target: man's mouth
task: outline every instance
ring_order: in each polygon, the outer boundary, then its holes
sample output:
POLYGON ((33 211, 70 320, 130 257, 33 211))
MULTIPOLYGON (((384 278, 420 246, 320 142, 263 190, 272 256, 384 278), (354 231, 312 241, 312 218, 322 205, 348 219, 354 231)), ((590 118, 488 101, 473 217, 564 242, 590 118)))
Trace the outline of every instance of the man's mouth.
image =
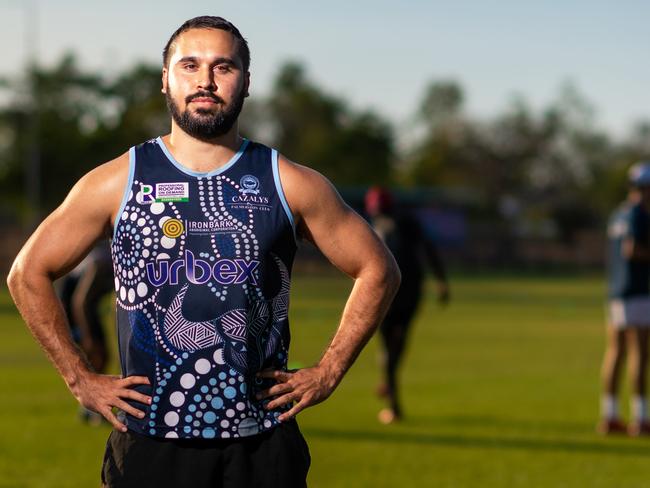
POLYGON ((215 98, 207 97, 196 97, 192 99, 191 99, 190 103, 198 103, 211 104, 215 104, 219 103, 219 101, 214 99, 215 98))

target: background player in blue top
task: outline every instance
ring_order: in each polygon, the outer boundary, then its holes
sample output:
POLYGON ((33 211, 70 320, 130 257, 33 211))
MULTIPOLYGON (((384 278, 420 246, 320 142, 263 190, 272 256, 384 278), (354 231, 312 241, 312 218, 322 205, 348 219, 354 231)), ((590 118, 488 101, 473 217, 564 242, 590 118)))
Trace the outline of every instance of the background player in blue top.
POLYGON ((172 117, 170 134, 142 144, 88 173, 76 184, 62 205, 43 221, 18 255, 8 278, 9 289, 27 325, 58 370, 73 395, 84 406, 102 414, 115 428, 109 439, 102 474, 106 486, 279 487, 305 486, 310 456, 293 417, 330 396, 381 321, 400 283, 399 271, 390 253, 365 221, 345 205, 331 184, 321 175, 239 135, 237 119, 250 85, 248 44, 234 25, 219 17, 198 17, 183 24, 170 38, 163 55, 162 85, 172 117), (52 281, 76 266, 102 236, 111 236, 123 378, 94 373, 73 343, 60 302, 52 290, 52 281), (295 249, 294 235, 312 241, 332 263, 355 280, 335 335, 316 365, 295 371, 284 369, 289 339, 287 313, 291 262, 295 249), (113 406, 125 414, 116 417, 113 406))
POLYGON ((627 432, 631 435, 650 435, 650 425, 647 418, 646 391, 646 377, 648 354, 648 336, 650 324, 650 163, 638 163, 629 170, 630 189, 627 200, 613 213, 608 226, 609 323, 607 329, 607 344, 602 367, 603 396, 601 400, 601 419, 597 430, 604 434, 627 432), (616 395, 618 391, 620 371, 626 354, 632 394, 630 424, 627 428, 619 417, 616 395))

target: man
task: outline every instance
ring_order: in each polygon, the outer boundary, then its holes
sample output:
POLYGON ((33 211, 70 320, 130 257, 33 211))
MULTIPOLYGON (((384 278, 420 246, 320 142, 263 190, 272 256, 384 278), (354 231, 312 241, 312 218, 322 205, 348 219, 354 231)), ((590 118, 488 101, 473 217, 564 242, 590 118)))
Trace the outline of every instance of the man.
POLYGON ((601 420, 597 429, 601 434, 626 433, 634 436, 650 434, 650 425, 647 418, 646 391, 646 378, 648 351, 648 329, 650 322, 650 163, 638 163, 629 170, 630 189, 627 200, 613 213, 608 226, 609 254, 609 321, 607 329, 607 343, 602 368, 603 396, 601 400, 601 420), (631 403, 631 422, 627 428, 620 419, 616 400, 621 366, 626 352, 628 372, 633 396, 631 403))
MULTIPOLYGON (((100 312, 100 307, 102 299, 113 291, 112 262, 109 243, 101 240, 93 249, 79 264, 58 283, 58 294, 61 300, 75 342, 80 345, 94 371, 98 373, 106 373, 108 360, 108 349, 100 312)), ((97 425, 102 423, 102 416, 97 413, 80 406, 80 417, 82 421, 97 425)))
POLYGON ((414 216, 396 210, 392 195, 387 189, 372 186, 366 194, 365 202, 366 212, 371 219, 373 227, 392 253, 400 269, 402 278, 401 286, 380 327, 383 349, 382 353, 383 382, 378 389, 378 394, 388 400, 388 407, 381 410, 378 417, 380 422, 388 424, 401 420, 403 413, 398 390, 397 369, 400 364, 407 338, 409 328, 422 296, 422 286, 424 278, 424 261, 427 261, 437 281, 438 298, 441 304, 446 304, 449 299, 449 289, 445 269, 433 242, 425 236, 420 224, 414 216))
POLYGON ((162 86, 172 117, 172 133, 131 148, 129 152, 91 171, 76 184, 63 204, 42 223, 17 257, 8 280, 12 294, 29 328, 55 364, 73 395, 84 406, 102 414, 115 428, 108 441, 102 474, 106 486, 226 486, 304 486, 310 455, 293 417, 303 409, 323 401, 333 392, 382 318, 399 284, 399 271, 390 254, 366 223, 343 203, 329 182, 318 173, 292 162, 271 149, 239 137, 237 119, 250 85, 248 45, 235 26, 220 17, 198 17, 185 22, 171 37, 163 53, 162 86), (51 289, 51 281, 75 266, 101 236, 111 234, 122 378, 94 374, 74 347, 59 303, 51 289), (298 235, 314 242, 331 262, 356 280, 335 335, 317 365, 295 371, 286 371, 289 342, 288 313, 290 273, 298 235), (115 416, 113 406, 124 413, 115 416))

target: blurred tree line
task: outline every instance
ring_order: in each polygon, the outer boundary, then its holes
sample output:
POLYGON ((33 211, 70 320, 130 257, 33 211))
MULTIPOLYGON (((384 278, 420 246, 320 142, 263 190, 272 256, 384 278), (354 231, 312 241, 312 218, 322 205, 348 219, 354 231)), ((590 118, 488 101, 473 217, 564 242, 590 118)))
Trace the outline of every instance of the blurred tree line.
MULTIPOLYGON (((574 86, 565 85, 554 102, 539 111, 532 108, 520 97, 491 119, 483 120, 468 115, 464 109, 465 92, 455 80, 433 80, 422 95, 418 112, 409 124, 398 129, 376 112, 359 109, 310 80, 302 65, 291 61, 280 68, 269 96, 248 98, 241 120, 242 134, 278 148, 291 159, 311 166, 325 174, 339 187, 364 187, 373 183, 408 188, 435 187, 472 196, 479 213, 496 221, 523 217, 526 222, 551 222, 557 236, 569 242, 576 230, 601 225, 605 216, 625 194, 626 169, 636 160, 650 157, 650 123, 639 124, 625 139, 615 141, 595 126, 593 108, 574 86), (409 144, 397 144, 397 134, 409 144)), ((3 195, 0 216, 22 223, 33 213, 26 190, 36 147, 41 160, 39 214, 45 214, 61 202, 73 182, 98 163, 112 159, 132 145, 169 131, 169 118, 160 88, 160 67, 141 64, 110 79, 81 70, 73 55, 67 55, 51 68, 32 67, 21 78, 0 80, 0 189, 3 195)))

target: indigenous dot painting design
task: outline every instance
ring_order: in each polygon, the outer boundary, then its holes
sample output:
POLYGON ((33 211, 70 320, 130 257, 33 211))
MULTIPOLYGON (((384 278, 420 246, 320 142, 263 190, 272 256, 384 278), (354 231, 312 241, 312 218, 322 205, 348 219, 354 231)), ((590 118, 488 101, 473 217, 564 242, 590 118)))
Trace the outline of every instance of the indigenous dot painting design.
MULTIPOLYGON (((148 206, 128 205, 133 199, 133 190, 131 190, 126 206, 120 217, 112 246, 115 277, 115 287, 117 295, 118 304, 126 310, 136 310, 155 300, 157 291, 146 282, 145 260, 154 259, 170 259, 170 254, 180 256, 184 246, 184 237, 175 238, 164 235, 162 230, 167 220, 174 218, 179 219, 180 215, 173 203, 154 203, 148 206)), ((139 182, 135 180, 133 184, 138 186, 139 182)))
MULTIPOLYGON (((127 416, 128 426, 149 435, 173 438, 224 438, 249 436, 276 426, 279 414, 288 407, 271 412, 263 408, 268 401, 257 401, 253 393, 271 385, 254 375, 268 365, 279 368, 286 367, 288 343, 288 314, 290 275, 286 263, 267 245, 263 246, 256 228, 262 224, 262 239, 274 228, 281 227, 293 239, 291 224, 283 212, 271 171, 271 157, 267 161, 268 171, 255 175, 265 196, 257 199, 239 198, 245 192, 240 186, 241 176, 227 172, 211 176, 185 177, 190 186, 189 202, 149 202, 140 189, 156 184, 139 165, 143 156, 138 154, 138 163, 130 190, 117 221, 112 245, 123 368, 130 364, 150 366, 153 386, 152 402, 144 421, 127 416), (266 287, 264 278, 270 271, 277 283, 266 287), (122 315, 127 317, 128 331, 120 321, 122 315), (210 316, 201 316, 204 310, 210 310, 210 316), (270 227, 262 219, 272 219, 270 227)), ((169 171, 168 182, 178 180, 178 171, 161 158, 169 171)), ((242 159, 235 169, 252 171, 242 159)))

